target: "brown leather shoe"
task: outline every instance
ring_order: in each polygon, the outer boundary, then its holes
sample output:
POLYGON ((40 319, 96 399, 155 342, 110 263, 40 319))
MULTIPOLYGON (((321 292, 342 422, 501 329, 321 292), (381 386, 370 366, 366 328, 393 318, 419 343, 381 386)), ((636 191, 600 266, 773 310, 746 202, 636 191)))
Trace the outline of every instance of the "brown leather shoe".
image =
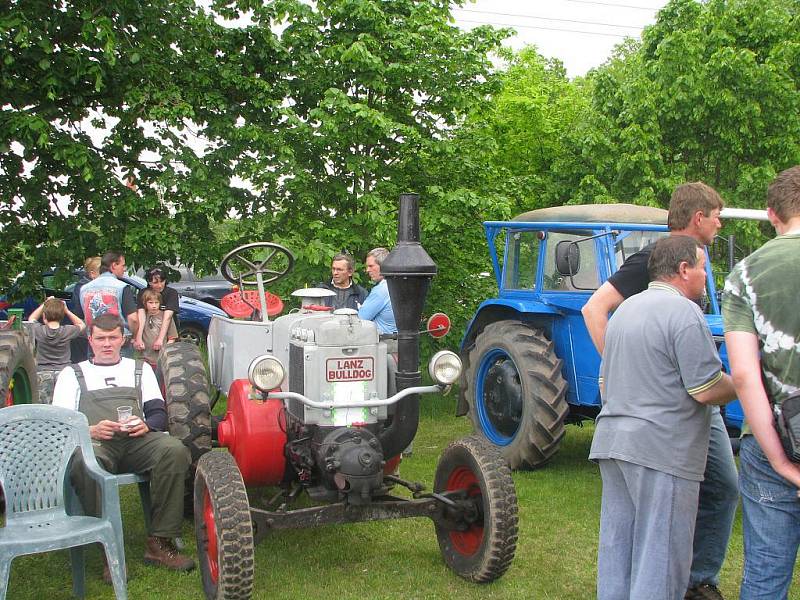
POLYGON ((172 570, 181 571, 189 571, 195 567, 195 562, 190 558, 179 553, 172 540, 168 538, 154 537, 148 537, 146 543, 146 547, 144 555, 144 563, 152 565, 160 565, 172 570))

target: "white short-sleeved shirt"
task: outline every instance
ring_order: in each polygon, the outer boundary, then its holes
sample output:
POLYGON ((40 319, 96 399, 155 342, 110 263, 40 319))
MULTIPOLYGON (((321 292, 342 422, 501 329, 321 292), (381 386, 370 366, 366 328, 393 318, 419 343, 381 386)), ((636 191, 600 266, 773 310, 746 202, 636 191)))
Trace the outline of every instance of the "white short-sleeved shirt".
MULTIPOLYGON (((82 369, 88 390, 92 391, 115 387, 135 387, 135 360, 122 357, 119 363, 112 365, 96 365, 88 361, 81 362, 78 366, 82 369)), ((53 395, 53 405, 71 409, 78 410, 80 395, 80 385, 73 369, 69 367, 61 371, 56 382, 53 395)), ((163 400, 157 380, 153 371, 149 364, 143 362, 141 380, 141 397, 145 403, 151 400, 163 400)))

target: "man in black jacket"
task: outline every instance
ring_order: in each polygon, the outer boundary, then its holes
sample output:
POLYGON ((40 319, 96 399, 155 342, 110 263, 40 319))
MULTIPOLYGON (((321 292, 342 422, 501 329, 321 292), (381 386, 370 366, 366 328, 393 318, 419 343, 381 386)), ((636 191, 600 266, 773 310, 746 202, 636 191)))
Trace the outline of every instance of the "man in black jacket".
POLYGON ((332 277, 330 283, 322 283, 317 286, 335 292, 337 295, 321 299, 324 305, 333 307, 333 309, 346 308, 358 310, 368 294, 365 288, 353 282, 352 277, 354 270, 354 262, 353 257, 345 253, 339 253, 333 257, 331 268, 332 277))

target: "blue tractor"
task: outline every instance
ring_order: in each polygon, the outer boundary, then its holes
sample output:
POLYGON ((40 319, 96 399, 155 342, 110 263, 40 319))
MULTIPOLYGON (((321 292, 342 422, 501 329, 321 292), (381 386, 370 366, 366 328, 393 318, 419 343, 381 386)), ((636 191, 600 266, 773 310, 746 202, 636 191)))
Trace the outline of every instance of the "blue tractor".
MULTIPOLYGON (((469 414, 476 430, 500 449, 511 468, 534 468, 545 464, 557 451, 567 424, 595 418, 601 407, 598 380, 600 359, 586 328, 580 310, 594 291, 632 254, 667 234, 667 210, 626 204, 601 204, 597 205, 570 205, 528 211, 508 221, 491 221, 483 223, 500 294, 483 302, 470 322, 461 345, 462 370, 457 415, 469 414)), ((727 370, 727 359, 723 339, 719 300, 710 259, 707 263, 706 319, 727 370)), ((725 406, 725 422, 732 436, 738 435, 744 416, 737 400, 725 406)), ((745 218, 757 218, 758 211, 739 211, 748 213, 745 218)))

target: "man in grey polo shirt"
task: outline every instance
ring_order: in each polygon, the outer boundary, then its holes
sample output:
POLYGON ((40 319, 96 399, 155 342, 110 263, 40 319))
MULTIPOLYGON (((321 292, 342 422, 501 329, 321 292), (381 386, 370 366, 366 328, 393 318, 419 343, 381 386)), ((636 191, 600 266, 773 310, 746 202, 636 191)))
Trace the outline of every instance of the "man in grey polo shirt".
POLYGON ((647 290, 624 301, 609 321, 601 367, 602 408, 597 420, 589 459, 599 462, 603 483, 598 561, 597 599, 650 598, 681 600, 686 592, 692 558, 692 545, 700 482, 703 478, 708 446, 710 414, 708 404, 724 404, 736 396, 729 376, 722 372, 719 356, 696 300, 700 298, 705 288, 705 253, 692 237, 673 235, 656 243, 648 263, 651 282, 647 290))

